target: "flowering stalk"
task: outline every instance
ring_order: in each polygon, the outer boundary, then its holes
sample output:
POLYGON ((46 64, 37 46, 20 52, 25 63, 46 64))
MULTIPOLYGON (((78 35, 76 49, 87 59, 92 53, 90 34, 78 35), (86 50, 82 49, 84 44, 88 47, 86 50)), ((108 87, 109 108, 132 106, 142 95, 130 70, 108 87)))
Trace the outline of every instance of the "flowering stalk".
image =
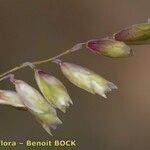
MULTIPOLYGON (((49 62, 64 56, 71 53, 81 49, 82 47, 85 43, 80 43, 75 45, 70 49, 69 49, 58 55, 44 60, 31 62, 31 64, 35 65, 39 65, 44 63, 49 62)), ((19 66, 17 66, 10 70, 0 75, 0 81, 1 81, 7 78, 8 77, 4 77, 7 75, 17 71, 24 68, 28 66, 28 65, 25 64, 27 63, 23 63, 19 66)))
POLYGON ((107 80, 98 74, 85 67, 74 64, 61 61, 59 58, 84 48, 93 52, 107 57, 116 58, 123 58, 127 57, 132 56, 133 52, 129 45, 150 44, 150 22, 147 23, 134 25, 130 27, 123 29, 109 37, 94 40, 90 40, 84 43, 80 43, 75 45, 70 49, 65 51, 58 55, 44 60, 39 61, 22 63, 21 65, 14 68, 0 75, 0 81, 9 78, 14 85, 16 91, 0 90, 0 104, 5 105, 9 105, 18 108, 24 109, 31 113, 47 132, 51 135, 51 128, 56 129, 57 125, 62 124, 61 120, 57 117, 57 113, 56 108, 66 113, 66 109, 73 103, 64 84, 58 79, 52 75, 42 70, 37 68, 37 64, 38 65, 48 62, 52 62, 58 64, 62 72, 67 79, 72 83, 78 87, 93 94, 97 94, 103 97, 103 98, 107 98, 106 93, 112 91, 113 89, 117 89, 117 86, 113 83, 107 80), (39 88, 39 91, 34 88, 24 81, 14 79, 14 72, 26 67, 28 66, 33 69, 34 73, 35 80, 39 88))

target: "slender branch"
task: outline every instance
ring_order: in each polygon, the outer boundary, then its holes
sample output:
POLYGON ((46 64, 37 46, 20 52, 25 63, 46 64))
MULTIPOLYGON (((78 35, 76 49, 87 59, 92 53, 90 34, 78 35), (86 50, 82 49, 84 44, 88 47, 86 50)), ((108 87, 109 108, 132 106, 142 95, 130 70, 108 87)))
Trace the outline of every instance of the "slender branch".
MULTIPOLYGON (((70 49, 67 50, 62 53, 60 53, 60 54, 50 58, 44 60, 31 62, 31 64, 35 65, 39 65, 47 62, 51 62, 52 61, 68 54, 76 51, 81 49, 85 44, 86 43, 80 43, 78 44, 77 44, 70 49)), ((14 67, 14 68, 7 71, 0 75, 0 81, 4 80, 4 79, 8 78, 7 75, 8 75, 15 72, 28 66, 29 65, 24 65, 27 63, 22 63, 21 65, 14 67)))

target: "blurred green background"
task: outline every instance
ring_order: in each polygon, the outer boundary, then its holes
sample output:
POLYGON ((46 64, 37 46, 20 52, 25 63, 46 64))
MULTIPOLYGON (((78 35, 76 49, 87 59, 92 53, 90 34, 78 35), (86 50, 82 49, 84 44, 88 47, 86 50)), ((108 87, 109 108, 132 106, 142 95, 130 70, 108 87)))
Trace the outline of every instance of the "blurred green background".
MULTIPOLYGON (((135 52, 134 56, 126 59, 112 59, 96 55, 84 49, 62 59, 64 60, 85 66, 93 70, 114 83, 120 88, 116 91, 109 93, 107 100, 99 96, 92 95, 74 86, 63 76, 58 67, 54 64, 49 63, 39 66, 39 67, 59 78, 66 86, 74 103, 68 110, 66 114, 58 112, 63 124, 53 131, 53 137, 49 136, 28 112, 22 112, 6 106, 0 106, 0 139, 24 141, 27 139, 41 140, 48 139, 52 140, 59 139, 76 139, 77 143, 77 148, 65 148, 63 149, 90 150, 146 150, 150 149, 150 61, 150 46, 133 46, 135 52)), ((30 61, 40 60, 54 56, 69 48, 75 43, 82 42, 92 39, 101 38, 111 34, 125 27, 142 22, 146 22, 150 14, 150 0, 73 0, 75 1, 67 0, 64 1, 60 0, 0 0, 0 72, 2 73, 11 68, 23 62, 30 61)), ((16 73, 16 78, 24 80, 35 87, 37 87, 35 83, 31 69, 27 68, 16 73)), ((4 81, 0 83, 1 89, 13 89, 13 85, 8 81, 4 81)), ((27 149, 19 145, 16 149, 20 150, 27 149)), ((44 148, 46 149, 60 149, 62 148, 52 148, 44 148)))

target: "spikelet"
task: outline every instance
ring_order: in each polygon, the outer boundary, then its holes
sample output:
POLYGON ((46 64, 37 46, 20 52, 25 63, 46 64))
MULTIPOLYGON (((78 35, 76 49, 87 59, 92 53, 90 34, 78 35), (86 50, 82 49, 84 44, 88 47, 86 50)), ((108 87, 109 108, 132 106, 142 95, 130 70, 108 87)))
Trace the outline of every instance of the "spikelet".
POLYGON ((50 130, 51 128, 56 129, 56 126, 61 123, 60 119, 57 117, 56 110, 47 103, 47 102, 38 91, 25 82, 21 80, 14 80, 13 83, 15 84, 16 90, 21 98, 25 105, 31 113, 35 116, 37 120, 50 135, 52 135, 50 130))
POLYGON ((0 104, 7 105, 9 105, 17 108, 26 109, 26 108, 18 94, 14 91, 6 90, 0 90, 0 104))
POLYGON ((41 70, 35 69, 34 68, 35 72, 35 78, 38 85, 42 93, 47 101, 54 106, 59 109, 63 112, 66 112, 66 108, 67 108, 71 105, 69 104, 73 104, 69 95, 66 88, 65 87, 58 79, 41 70))
POLYGON ((111 82, 108 81, 99 75, 88 69, 71 63, 61 62, 60 65, 61 69, 63 73, 69 80, 71 82, 80 88, 85 90, 91 93, 100 95, 105 98, 106 98, 106 93, 112 90, 113 89, 117 89, 116 85, 115 85, 111 82))
POLYGON ((86 45, 86 48, 90 49, 90 50, 99 54, 102 55, 109 57, 115 58, 119 58, 132 56, 133 53, 130 47, 128 46, 123 42, 118 41, 111 39, 105 38, 107 39, 101 39, 88 41, 86 45))
POLYGON ((129 45, 137 45, 146 44, 150 44, 150 22, 146 22, 148 23, 144 23, 133 25, 118 32, 113 35, 113 37, 115 40, 122 41, 129 45))

